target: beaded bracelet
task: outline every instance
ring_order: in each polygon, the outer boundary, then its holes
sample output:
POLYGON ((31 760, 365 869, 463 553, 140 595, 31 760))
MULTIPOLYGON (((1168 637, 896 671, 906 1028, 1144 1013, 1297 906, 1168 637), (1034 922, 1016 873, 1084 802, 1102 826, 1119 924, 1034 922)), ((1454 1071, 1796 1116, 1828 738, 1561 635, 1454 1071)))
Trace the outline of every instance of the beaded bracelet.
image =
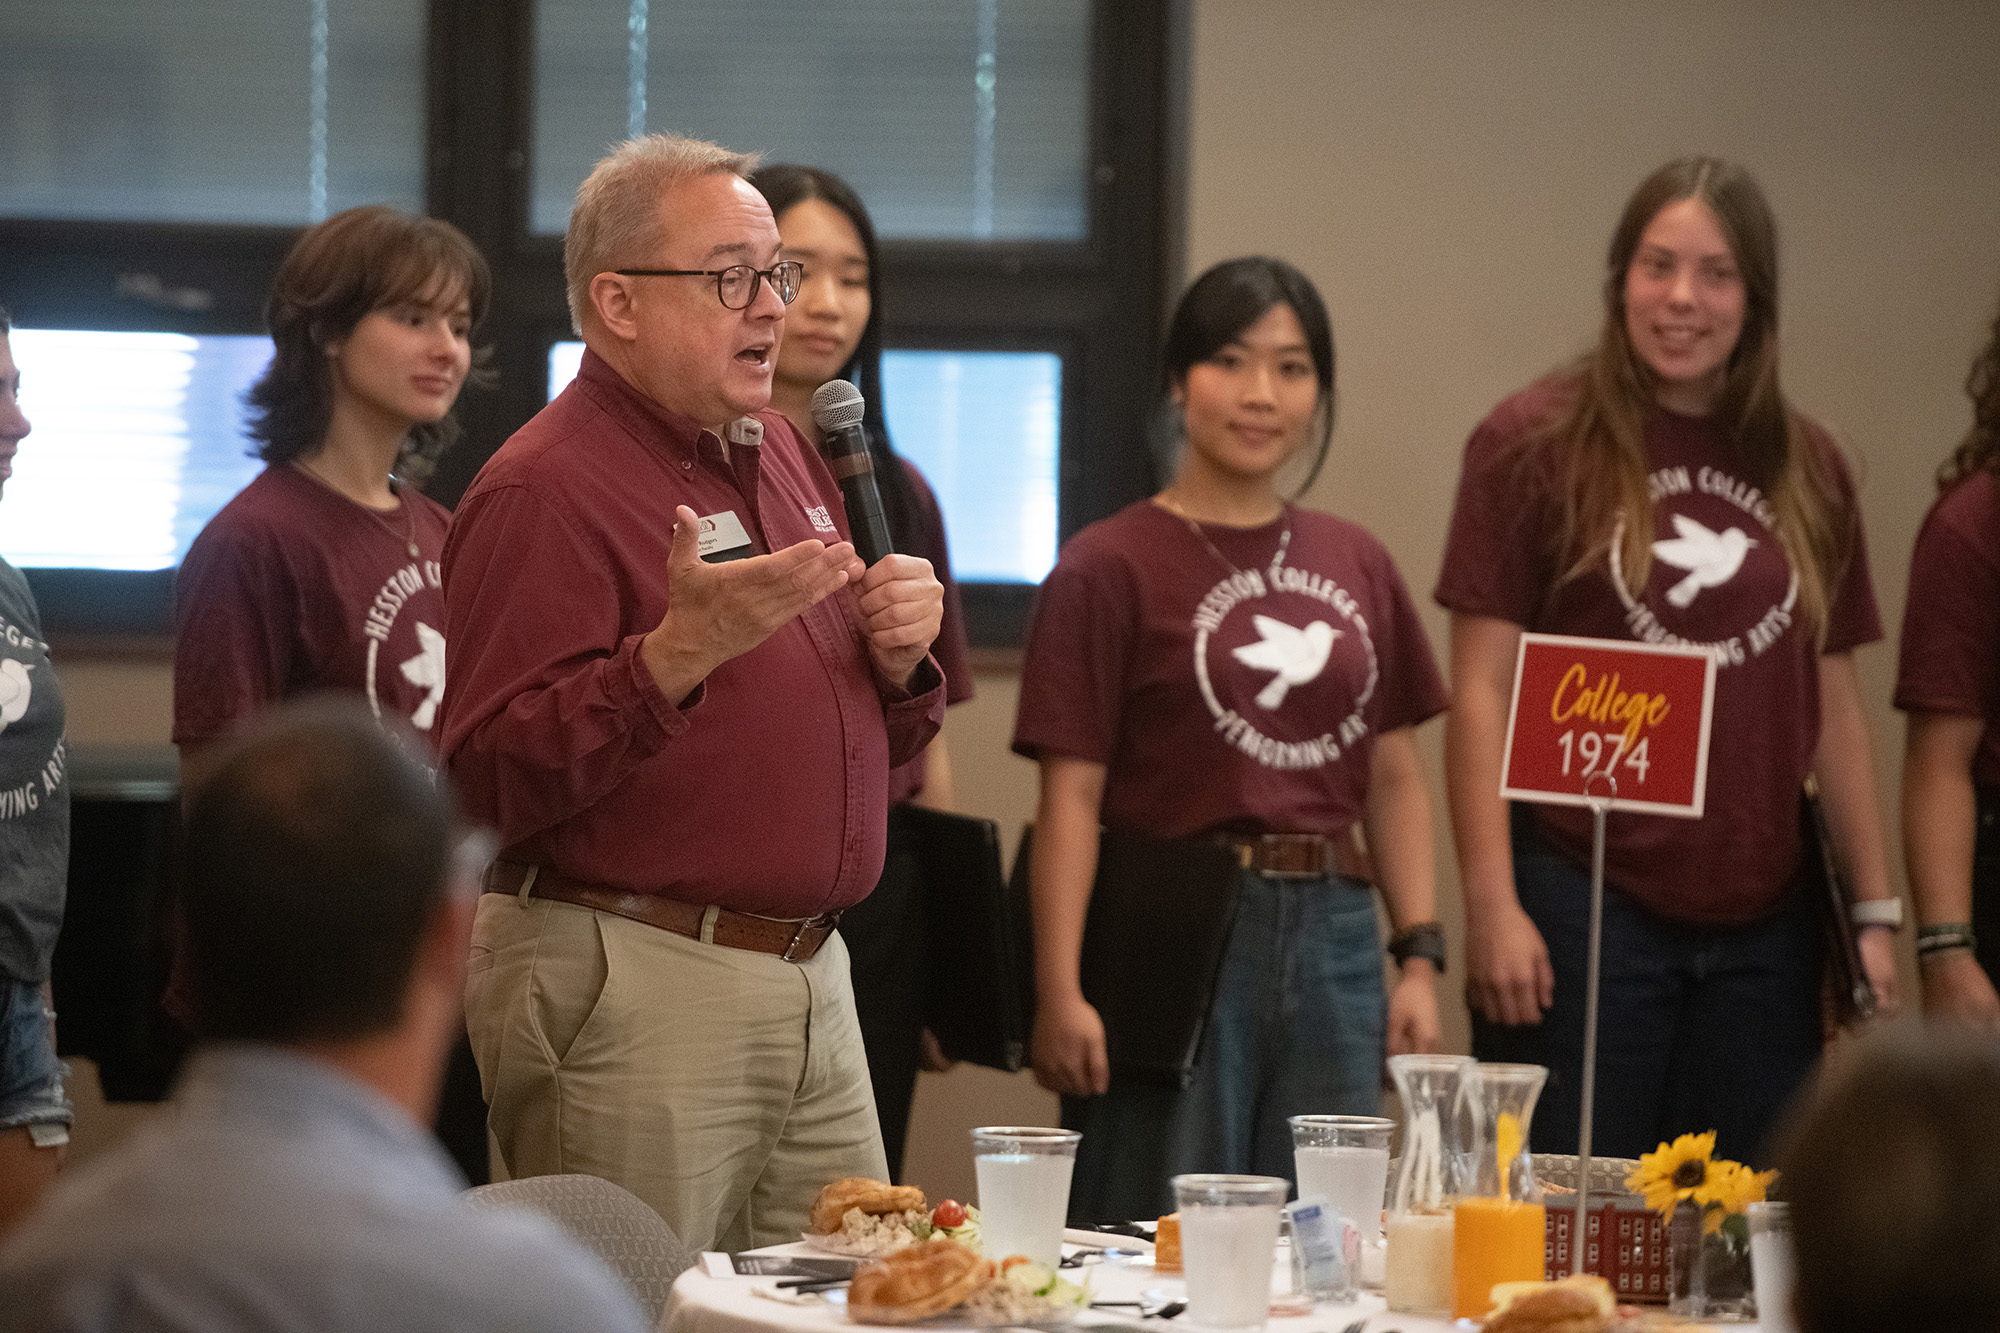
POLYGON ((1941 923, 1924 927, 1919 930, 1916 942, 1916 951, 1920 960, 1932 954, 1959 949, 1972 950, 1976 948, 1976 938, 1971 923, 1941 923))

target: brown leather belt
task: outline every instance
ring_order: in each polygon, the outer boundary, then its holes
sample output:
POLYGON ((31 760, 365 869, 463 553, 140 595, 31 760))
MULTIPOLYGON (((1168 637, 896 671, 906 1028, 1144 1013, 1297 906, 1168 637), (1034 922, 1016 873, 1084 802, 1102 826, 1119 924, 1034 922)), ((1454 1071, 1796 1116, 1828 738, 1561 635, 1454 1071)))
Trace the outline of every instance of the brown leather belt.
POLYGON ((488 866, 482 880, 485 892, 521 894, 525 884, 527 896, 577 905, 630 919, 684 936, 728 947, 777 955, 788 963, 809 961, 835 929, 841 914, 834 912, 803 919, 771 918, 649 894, 630 892, 567 877, 545 868, 497 861, 488 866))
POLYGON ((1270 878, 1316 878, 1336 874, 1373 884, 1375 874, 1369 855, 1356 843, 1351 829, 1336 838, 1307 833, 1268 833, 1260 835, 1224 835, 1220 840, 1236 852, 1240 867, 1270 878))

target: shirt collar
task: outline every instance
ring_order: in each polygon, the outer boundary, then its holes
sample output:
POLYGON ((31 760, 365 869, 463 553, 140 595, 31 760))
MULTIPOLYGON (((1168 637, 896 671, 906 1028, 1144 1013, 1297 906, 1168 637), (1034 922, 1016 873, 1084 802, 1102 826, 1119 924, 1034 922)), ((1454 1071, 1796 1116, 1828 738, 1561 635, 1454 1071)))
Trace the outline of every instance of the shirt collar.
POLYGON ((593 401, 625 425, 637 438, 666 450, 675 460, 700 458, 704 445, 718 458, 722 447, 714 433, 690 419, 669 410, 633 386, 597 354, 587 347, 583 354, 577 378, 593 401))
POLYGON ((429 1133, 404 1110, 381 1093, 326 1062, 276 1045, 260 1043, 213 1043, 196 1049, 174 1089, 173 1102, 182 1113, 219 1123, 237 1117, 268 1123, 289 1123, 305 1134, 349 1135, 366 1142, 373 1156, 421 1179, 431 1175, 437 1185, 455 1192, 465 1187, 455 1168, 429 1133))

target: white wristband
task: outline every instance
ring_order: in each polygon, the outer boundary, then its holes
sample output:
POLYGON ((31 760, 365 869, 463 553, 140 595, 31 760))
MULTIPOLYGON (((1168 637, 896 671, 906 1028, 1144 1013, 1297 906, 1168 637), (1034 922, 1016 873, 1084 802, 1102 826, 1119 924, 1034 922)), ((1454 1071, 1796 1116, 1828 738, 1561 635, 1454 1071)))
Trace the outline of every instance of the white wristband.
POLYGON ((1850 921, 1855 926, 1882 926, 1894 930, 1900 929, 1904 921, 1904 903, 1899 897, 1882 899, 1860 899, 1850 905, 1850 921))

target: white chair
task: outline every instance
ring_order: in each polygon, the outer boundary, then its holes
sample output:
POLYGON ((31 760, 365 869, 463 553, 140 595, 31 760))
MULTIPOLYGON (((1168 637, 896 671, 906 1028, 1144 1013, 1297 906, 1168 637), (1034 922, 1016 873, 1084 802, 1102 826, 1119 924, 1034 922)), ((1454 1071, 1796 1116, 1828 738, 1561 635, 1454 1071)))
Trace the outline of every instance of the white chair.
POLYGON ((670 1226, 642 1200, 615 1183, 589 1175, 571 1174, 521 1178, 468 1189, 463 1197, 471 1207, 490 1210, 528 1209, 552 1218, 621 1277, 656 1322, 663 1319, 674 1279, 697 1262, 698 1255, 683 1243, 670 1226))

